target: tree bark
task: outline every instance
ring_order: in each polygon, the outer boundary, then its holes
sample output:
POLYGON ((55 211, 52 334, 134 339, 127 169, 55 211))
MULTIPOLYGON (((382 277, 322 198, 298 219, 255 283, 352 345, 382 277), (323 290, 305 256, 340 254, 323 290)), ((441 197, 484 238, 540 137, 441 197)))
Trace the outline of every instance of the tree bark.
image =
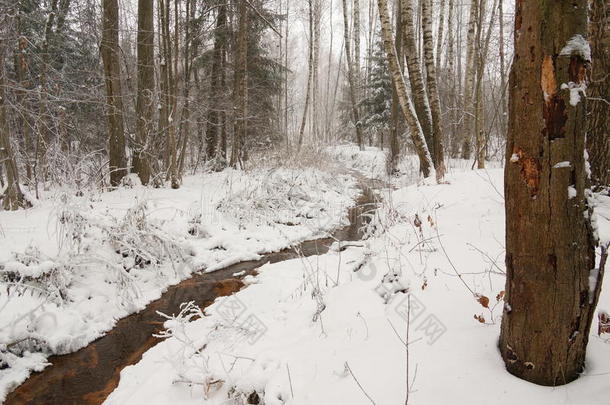
POLYGON ((212 159, 219 155, 219 150, 218 146, 222 123, 221 118, 221 106, 223 87, 221 81, 222 60, 223 50, 225 46, 226 28, 226 6, 223 5, 218 8, 218 12, 214 37, 213 60, 210 81, 209 108, 206 135, 206 155, 207 159, 212 159))
POLYGON ((588 123, 587 144, 591 167, 591 179, 594 185, 610 187, 610 107, 610 100, 608 100, 610 93, 610 51, 608 39, 608 32, 610 32, 610 9, 607 2, 603 0, 593 0, 590 2, 591 8, 590 28, 589 28, 592 58, 592 68, 590 74, 589 86, 587 92, 588 96, 587 109, 589 119, 588 123))
POLYGON ((108 122, 108 137, 110 180, 111 186, 118 186, 126 173, 125 139, 124 130, 122 92, 120 75, 118 21, 119 13, 117 0, 103 0, 102 5, 103 12, 101 50, 105 76, 106 99, 108 110, 107 116, 108 122))
POLYGON ((501 328, 500 349, 508 371, 518 377, 538 384, 550 386, 565 384, 575 379, 583 369, 590 328, 601 287, 603 271, 595 270, 595 239, 590 220, 591 210, 587 203, 587 182, 584 156, 586 123, 584 94, 577 89, 584 88, 589 60, 587 38, 587 0, 561 1, 542 0, 538 1, 517 1, 515 13, 515 56, 510 78, 509 125, 505 173, 506 227, 506 264, 507 274, 505 302, 501 328))
POLYGON ((155 81, 154 74, 154 39, 153 0, 138 0, 138 22, 137 45, 137 71, 138 91, 136 99, 136 135, 133 153, 133 169, 138 175, 142 184, 146 185, 150 182, 151 171, 149 159, 150 154, 149 147, 149 141, 154 129, 153 117, 155 81))
POLYGON ((309 36, 310 40, 309 45, 308 74, 308 75, 305 104, 298 137, 298 150, 302 146, 304 133, 307 120, 307 115, 309 107, 311 95, 313 75, 314 51, 314 23, 313 0, 308 0, 309 6, 309 36))
POLYGON ((246 0, 240 0, 238 6, 238 14, 239 18, 237 35, 234 79, 234 91, 233 93, 235 114, 234 119, 234 134, 233 147, 231 157, 231 166, 243 165, 245 158, 245 146, 247 130, 248 99, 247 86, 247 46, 248 14, 246 0))
POLYGON ((387 4, 387 0, 378 0, 378 4, 382 35, 389 68, 393 84, 396 90, 400 106, 408 127, 413 144, 420 161, 420 167, 424 177, 429 177, 434 170, 434 165, 424 138, 423 132, 410 99, 408 98, 406 85, 399 64, 393 39, 387 4))
POLYGON ((429 102, 426 92, 417 44, 417 40, 414 17, 414 4, 415 0, 401 0, 401 19, 403 30, 404 51, 409 77, 415 110, 424 135, 427 146, 432 156, 435 154, 433 142, 433 125, 429 102))
POLYGON ((356 84, 354 74, 354 65, 351 56, 351 51, 349 33, 348 13, 346 0, 343 0, 342 4, 343 8, 344 32, 344 43, 347 66, 348 80, 352 114, 355 126, 357 143, 361 151, 364 150, 363 136, 357 99, 357 95, 356 84))
MULTIPOLYGON (((444 29, 445 11, 445 1, 441 1, 440 10, 438 31, 437 35, 436 50, 436 68, 437 72, 441 72, 441 59, 443 40, 444 29)), ((434 7, 431 4, 430 7, 434 7)))
MULTIPOLYGON (((392 88, 392 124, 390 138, 390 151, 387 168, 388 174, 392 174, 396 173, 400 152, 400 134, 401 122, 398 118, 401 116, 400 105, 395 85, 393 83, 392 88)), ((395 49, 400 71, 403 71, 402 42, 403 34, 401 16, 401 0, 397 0, 395 8, 395 23, 396 27, 395 32, 395 49)))
POLYGON ((441 108, 437 80, 436 67, 434 57, 432 31, 432 7, 431 0, 423 0, 422 7, 423 38, 424 40, 424 56, 427 74, 426 73, 427 83, 427 91, 430 103, 432 120, 434 153, 433 158, 436 171, 437 181, 441 181, 444 176, 445 170, 443 144, 443 138, 441 116, 441 108))
POLYGON ((2 208, 5 210, 16 210, 20 208, 27 208, 29 205, 25 199, 19 184, 19 176, 18 169, 12 149, 10 139, 10 131, 5 102, 6 98, 5 94, 6 82, 5 64, 3 63, 7 52, 6 46, 6 42, 3 38, 0 44, 0 141, 0 162, 4 163, 7 181, 6 189, 2 196, 2 208))
POLYGON ((472 150, 471 146, 474 117, 476 113, 474 109, 474 92, 476 69, 476 56, 475 52, 476 34, 476 29, 479 12, 479 0, 471 0, 470 12, 468 26, 467 43, 466 67, 464 89, 463 114, 462 146, 461 155, 463 159, 470 159, 472 150))

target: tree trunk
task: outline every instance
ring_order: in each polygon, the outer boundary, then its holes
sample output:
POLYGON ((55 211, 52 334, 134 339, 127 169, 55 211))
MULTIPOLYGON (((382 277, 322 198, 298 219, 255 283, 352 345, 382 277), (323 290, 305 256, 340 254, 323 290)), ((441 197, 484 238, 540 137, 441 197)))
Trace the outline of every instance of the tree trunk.
POLYGON ((125 141, 123 118, 123 108, 121 82, 120 78, 118 20, 118 0, 103 0, 102 5, 103 10, 102 37, 100 49, 104 67, 106 95, 108 110, 108 134, 109 156, 110 182, 112 186, 118 186, 127 172, 126 168, 125 141))
MULTIPOLYGON (((18 169, 12 149, 10 139, 10 132, 5 100, 6 100, 5 91, 6 86, 5 71, 5 66, 4 62, 7 50, 6 47, 6 42, 3 38, 0 44, 0 143, 0 162, 3 162, 5 167, 7 180, 6 189, 2 196, 2 208, 5 210, 16 210, 20 208, 26 208, 29 206, 20 189, 18 169)), ((5 25, 7 21, 3 21, 5 25)))
POLYGON ((441 1, 440 10, 439 20, 439 24, 437 36, 436 51, 436 71, 439 72, 441 71, 441 58, 443 41, 445 13, 445 1, 441 1))
POLYGON ((136 99, 136 135, 133 153, 133 169, 138 175, 142 184, 146 185, 150 182, 151 170, 149 160, 151 154, 149 150, 149 142, 154 129, 153 117, 155 81, 154 74, 154 39, 153 0, 138 0, 138 22, 137 45, 137 69, 138 91, 136 99))
POLYGON ((610 117, 610 100, 608 100, 610 93, 610 51, 608 39, 608 32, 610 32, 610 10, 607 2, 603 0, 591 0, 591 14, 589 30, 592 56, 592 68, 590 74, 589 87, 587 91, 588 97, 587 107, 588 117, 587 149, 590 157, 591 171, 591 179, 594 185, 610 187, 610 127, 609 123, 610 117))
POLYGON ((358 106, 361 99, 361 89, 362 85, 361 80, 361 23, 360 0, 353 0, 353 28, 354 44, 353 73, 355 89, 356 101, 358 106))
POLYGON ((299 132, 298 143, 298 150, 302 146, 304 133, 307 120, 307 115, 309 107, 311 95, 313 75, 314 51, 314 23, 313 0, 308 0, 309 6, 309 36, 310 40, 309 45, 308 74, 308 75, 305 104, 299 132))
POLYGON ((221 118, 221 106, 223 87, 221 82, 222 68, 222 56, 226 34, 226 6, 223 5, 218 8, 218 14, 216 20, 216 28, 214 34, 214 42, 212 68, 210 78, 210 90, 209 99, 208 120, 206 134, 206 159, 212 159, 220 154, 218 146, 222 123, 221 118))
POLYGON ((576 379, 583 369, 590 328, 601 287, 603 271, 595 270, 595 239, 590 220, 591 210, 587 203, 585 147, 586 120, 584 94, 577 89, 584 89, 589 58, 587 41, 587 0, 562 1, 541 0, 537 1, 517 1, 515 13, 515 56, 510 78, 509 125, 505 173, 506 227, 506 293, 500 340, 500 349, 508 371, 518 377, 538 384, 550 386, 564 384, 576 379), (568 82, 571 90, 563 86, 568 82))
POLYGON ((463 159, 470 159, 472 149, 471 145, 472 141, 472 135, 475 112, 474 107, 474 91, 476 68, 476 56, 475 52, 476 34, 476 28, 479 11, 479 0, 471 0, 470 13, 468 25, 467 43, 466 68, 464 88, 463 114, 462 147, 461 155, 463 159))
POLYGON ((412 104, 408 97, 406 85, 399 64, 393 39, 387 4, 387 0, 378 0, 378 4, 382 35, 389 68, 393 84, 396 90, 400 106, 410 132, 411 138, 420 161, 420 167, 424 177, 429 177, 435 169, 419 122, 412 104))
MULTIPOLYGON (((400 105, 395 85, 393 83, 392 88, 392 124, 390 138, 390 153, 387 168, 388 174, 393 174, 396 172, 400 151, 400 142, 399 144, 401 123, 399 119, 401 114, 400 109, 400 105)), ((398 67, 401 72, 403 68, 402 61, 404 60, 402 56, 402 42, 403 34, 400 7, 401 0, 397 0, 395 15, 395 23, 396 27, 395 34, 395 49, 398 62, 398 67)))
POLYGON ((243 167, 245 151, 245 145, 247 129, 248 97, 247 90, 247 46, 248 14, 246 0, 239 0, 238 11, 239 16, 236 46, 236 54, 234 68, 234 107, 235 111, 234 122, 234 133, 233 148, 231 158, 231 166, 241 165, 243 167))
POLYGON ((417 44, 417 40, 414 17, 414 4, 415 0, 401 0, 401 19, 404 37, 404 50, 415 110, 424 135, 427 146, 432 156, 434 156, 433 137, 433 130, 432 117, 423 77, 417 44))
POLYGON ((443 138, 441 117, 441 109, 438 89, 436 69, 433 49, 432 26, 432 7, 431 0, 423 0, 422 7, 423 38, 424 40, 424 56, 427 74, 426 73, 427 83, 427 91, 430 101, 433 129, 433 143, 435 152, 433 156, 437 179, 439 182, 443 179, 445 171, 443 144, 443 138))
POLYGON ((357 143, 361 151, 364 150, 362 127, 360 120, 359 108, 358 108, 356 84, 354 74, 354 67, 351 55, 351 51, 349 33, 348 13, 346 0, 343 0, 343 9, 344 31, 344 43, 347 66, 349 89, 353 120, 355 125, 357 143))

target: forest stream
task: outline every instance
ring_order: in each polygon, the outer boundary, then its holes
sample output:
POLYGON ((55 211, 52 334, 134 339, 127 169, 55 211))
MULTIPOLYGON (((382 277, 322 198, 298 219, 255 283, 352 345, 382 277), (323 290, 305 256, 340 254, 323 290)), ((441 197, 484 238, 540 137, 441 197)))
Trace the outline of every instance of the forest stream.
POLYGON ((334 231, 330 237, 306 241, 278 252, 266 254, 259 260, 239 262, 217 271, 197 274, 171 287, 158 299, 150 303, 141 311, 128 316, 118 321, 114 328, 82 349, 70 354, 50 356, 48 360, 51 364, 41 372, 33 373, 27 380, 8 395, 5 405, 37 404, 88 405, 102 404, 119 383, 121 371, 126 367, 137 363, 146 351, 162 340, 153 335, 163 329, 163 320, 158 313, 175 314, 180 311, 180 304, 191 301, 204 308, 213 303, 216 298, 233 294, 244 287, 243 277, 256 274, 256 270, 265 264, 326 253, 334 241, 354 241, 362 238, 362 228, 370 219, 377 206, 374 189, 382 187, 357 175, 360 194, 355 205, 348 211, 349 224, 334 231))

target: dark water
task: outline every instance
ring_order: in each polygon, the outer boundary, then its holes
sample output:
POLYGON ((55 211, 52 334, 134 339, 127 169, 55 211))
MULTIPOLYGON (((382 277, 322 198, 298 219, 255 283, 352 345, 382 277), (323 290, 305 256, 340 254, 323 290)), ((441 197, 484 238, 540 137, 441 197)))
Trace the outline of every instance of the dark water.
POLYGON ((370 215, 376 206, 373 190, 365 184, 360 184, 362 193, 355 206, 349 212, 349 225, 334 232, 332 237, 303 242, 296 247, 269 254, 256 261, 241 262, 215 272, 195 275, 191 278, 171 287, 157 300, 152 302, 143 310, 118 321, 115 327, 104 336, 94 341, 84 348, 71 354, 50 357, 49 362, 53 364, 41 372, 35 373, 8 396, 5 405, 31 404, 42 405, 86 405, 101 404, 112 391, 117 387, 122 369, 139 361, 143 353, 160 341, 152 335, 162 329, 162 320, 156 311, 169 314, 178 313, 180 304, 184 302, 193 301, 202 308, 211 304, 216 298, 229 295, 240 290, 244 285, 242 280, 245 275, 254 274, 258 268, 267 263, 274 263, 296 258, 300 256, 310 256, 326 253, 334 240, 349 241, 359 240, 362 236, 361 229, 370 219, 370 215), (245 272, 237 278, 232 274, 245 272))

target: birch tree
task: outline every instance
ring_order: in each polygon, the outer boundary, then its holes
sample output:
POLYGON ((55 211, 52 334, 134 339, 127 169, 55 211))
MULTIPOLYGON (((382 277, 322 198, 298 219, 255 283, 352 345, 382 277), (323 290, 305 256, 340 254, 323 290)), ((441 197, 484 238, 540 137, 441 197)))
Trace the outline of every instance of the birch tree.
POLYGON ((310 102, 312 88, 314 57, 314 9, 313 0, 308 0, 308 18, 309 36, 308 61, 308 76, 306 90, 306 95, 304 109, 298 136, 298 148, 302 147, 304 133, 306 125, 309 106, 310 102))
POLYGON ((432 156, 434 156, 433 139, 433 125, 429 102, 426 92, 417 43, 417 39, 414 16, 415 0, 401 0, 401 24, 403 29, 404 53, 410 81, 414 107, 426 141, 427 146, 432 156))
POLYGON ((408 97, 406 85, 399 64, 392 35, 392 31, 388 11, 387 0, 378 0, 378 4, 382 35, 385 50, 391 77, 396 91, 400 107, 410 132, 412 141, 420 162, 420 167, 424 177, 428 177, 434 173, 434 165, 424 137, 423 132, 410 99, 408 97))
POLYGON ((431 0, 423 0, 422 5, 422 18, 424 46, 424 55, 426 70, 427 93, 429 97, 431 112, 433 133, 432 134, 434 154, 433 155, 434 164, 436 171, 437 180, 440 181, 444 176, 445 168, 444 159, 441 108, 437 81, 436 66, 434 58, 432 27, 432 7, 431 0))
POLYGON ((360 116, 358 108, 357 93, 355 78, 353 61, 351 55, 351 51, 349 31, 348 13, 347 6, 347 0, 342 0, 343 10, 344 32, 344 40, 345 54, 346 58, 350 100, 351 102, 352 116, 355 126, 357 143, 360 149, 364 150, 362 127, 360 120, 360 116))

